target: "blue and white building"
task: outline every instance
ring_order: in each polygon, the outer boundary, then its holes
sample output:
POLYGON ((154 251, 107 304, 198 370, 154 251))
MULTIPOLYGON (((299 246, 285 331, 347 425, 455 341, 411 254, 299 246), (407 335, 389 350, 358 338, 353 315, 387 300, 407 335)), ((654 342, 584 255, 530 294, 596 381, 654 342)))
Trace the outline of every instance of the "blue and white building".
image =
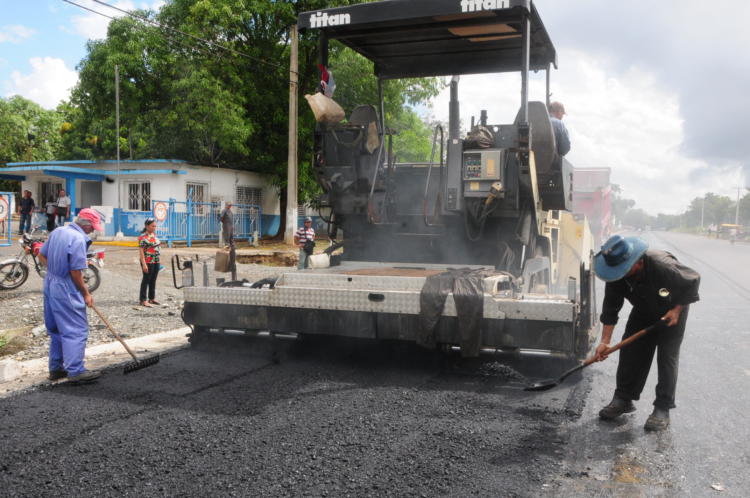
POLYGON ((135 236, 141 231, 145 217, 154 216, 156 205, 160 228, 171 233, 173 240, 184 240, 185 235, 193 240, 217 238, 219 230, 217 213, 224 202, 231 202, 237 206, 235 231, 240 237, 253 235, 276 235, 280 224, 279 191, 272 185, 270 176, 244 170, 196 165, 184 161, 163 159, 148 160, 100 161, 61 161, 18 163, 9 163, 6 168, 0 168, 0 179, 20 180, 22 190, 30 190, 41 211, 33 223, 43 225, 45 218, 43 207, 51 195, 56 199, 59 190, 64 189, 71 198, 73 210, 77 212, 86 207, 95 207, 106 215, 105 235, 112 236, 121 231, 126 236, 135 236))

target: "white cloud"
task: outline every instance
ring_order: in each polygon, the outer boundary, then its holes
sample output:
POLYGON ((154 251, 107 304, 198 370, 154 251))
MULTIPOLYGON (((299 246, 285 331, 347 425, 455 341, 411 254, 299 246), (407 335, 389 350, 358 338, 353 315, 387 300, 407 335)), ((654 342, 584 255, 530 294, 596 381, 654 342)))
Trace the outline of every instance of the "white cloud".
POLYGON ((55 108, 60 101, 68 98, 71 90, 75 85, 78 79, 77 72, 66 67, 62 59, 50 57, 33 57, 29 61, 33 70, 28 74, 22 74, 18 71, 12 71, 10 81, 6 83, 6 96, 20 95, 33 101, 48 109, 55 108))
POLYGON ((6 25, 1 27, 0 28, 0 43, 7 42, 15 44, 21 43, 25 39, 29 38, 35 34, 35 30, 21 25, 6 25))
MULTIPOLYGON (((81 10, 84 13, 80 15, 75 15, 71 17, 71 23, 75 31, 82 36, 88 39, 106 39, 107 29, 111 19, 95 13, 81 10)), ((132 11, 138 9, 143 9, 158 10, 165 4, 165 0, 157 0, 150 2, 141 2, 137 4, 129 0, 122 0, 115 2, 107 2, 112 5, 127 11, 132 11)), ((79 0, 79 4, 86 7, 111 17, 122 17, 126 15, 120 11, 106 7, 91 0, 79 0)))
MULTIPOLYGON (((612 181, 622 186, 624 196, 635 200, 637 206, 653 214, 682 212, 693 198, 708 192, 727 194, 738 181, 739 166, 705 174, 709 165, 704 161, 685 156, 681 151, 685 135, 678 95, 661 84, 655 76, 637 67, 632 67, 620 73, 607 73, 607 62, 577 51, 565 51, 560 55, 566 62, 564 70, 552 73, 553 100, 562 100, 568 113, 565 120, 571 136, 572 149, 567 157, 573 165, 580 167, 612 167, 612 181)), ((512 123, 520 106, 520 75, 482 75, 462 78, 459 88, 463 126, 468 128, 472 115, 478 117, 481 109, 487 109, 490 124, 512 123)), ((447 89, 435 99, 433 111, 439 121, 447 121, 449 94, 447 89)), ((530 85, 530 100, 544 100, 545 91, 544 74, 533 75, 530 85)))

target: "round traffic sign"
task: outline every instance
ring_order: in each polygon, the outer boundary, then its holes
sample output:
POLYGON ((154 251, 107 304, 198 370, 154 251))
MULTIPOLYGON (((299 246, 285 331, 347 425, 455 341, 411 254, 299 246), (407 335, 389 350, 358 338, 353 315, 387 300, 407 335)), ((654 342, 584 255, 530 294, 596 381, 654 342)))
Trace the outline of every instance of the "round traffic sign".
POLYGON ((162 222, 167 219, 168 208, 165 202, 156 202, 154 206, 153 210, 156 221, 162 222))
POLYGON ((0 197, 0 221, 4 221, 7 217, 9 212, 9 208, 8 201, 6 197, 0 197))

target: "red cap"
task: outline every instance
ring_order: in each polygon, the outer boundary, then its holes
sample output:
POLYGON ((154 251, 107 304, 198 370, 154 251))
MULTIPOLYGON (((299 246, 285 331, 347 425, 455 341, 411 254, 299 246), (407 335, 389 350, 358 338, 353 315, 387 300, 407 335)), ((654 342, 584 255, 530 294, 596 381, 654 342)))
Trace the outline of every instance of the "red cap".
POLYGON ((91 223, 92 227, 97 231, 102 232, 104 231, 101 223, 101 219, 100 214, 96 211, 92 209, 88 208, 83 208, 78 214, 78 220, 85 220, 91 223))

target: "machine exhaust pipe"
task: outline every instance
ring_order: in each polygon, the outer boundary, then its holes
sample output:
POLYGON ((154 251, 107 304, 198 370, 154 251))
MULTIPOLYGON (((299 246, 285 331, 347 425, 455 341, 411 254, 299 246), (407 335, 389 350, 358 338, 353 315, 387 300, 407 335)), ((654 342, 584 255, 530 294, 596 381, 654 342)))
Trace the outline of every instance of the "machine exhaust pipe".
POLYGON ((459 76, 453 76, 450 85, 449 123, 449 140, 459 139, 460 131, 460 107, 458 99, 458 90, 459 76))

